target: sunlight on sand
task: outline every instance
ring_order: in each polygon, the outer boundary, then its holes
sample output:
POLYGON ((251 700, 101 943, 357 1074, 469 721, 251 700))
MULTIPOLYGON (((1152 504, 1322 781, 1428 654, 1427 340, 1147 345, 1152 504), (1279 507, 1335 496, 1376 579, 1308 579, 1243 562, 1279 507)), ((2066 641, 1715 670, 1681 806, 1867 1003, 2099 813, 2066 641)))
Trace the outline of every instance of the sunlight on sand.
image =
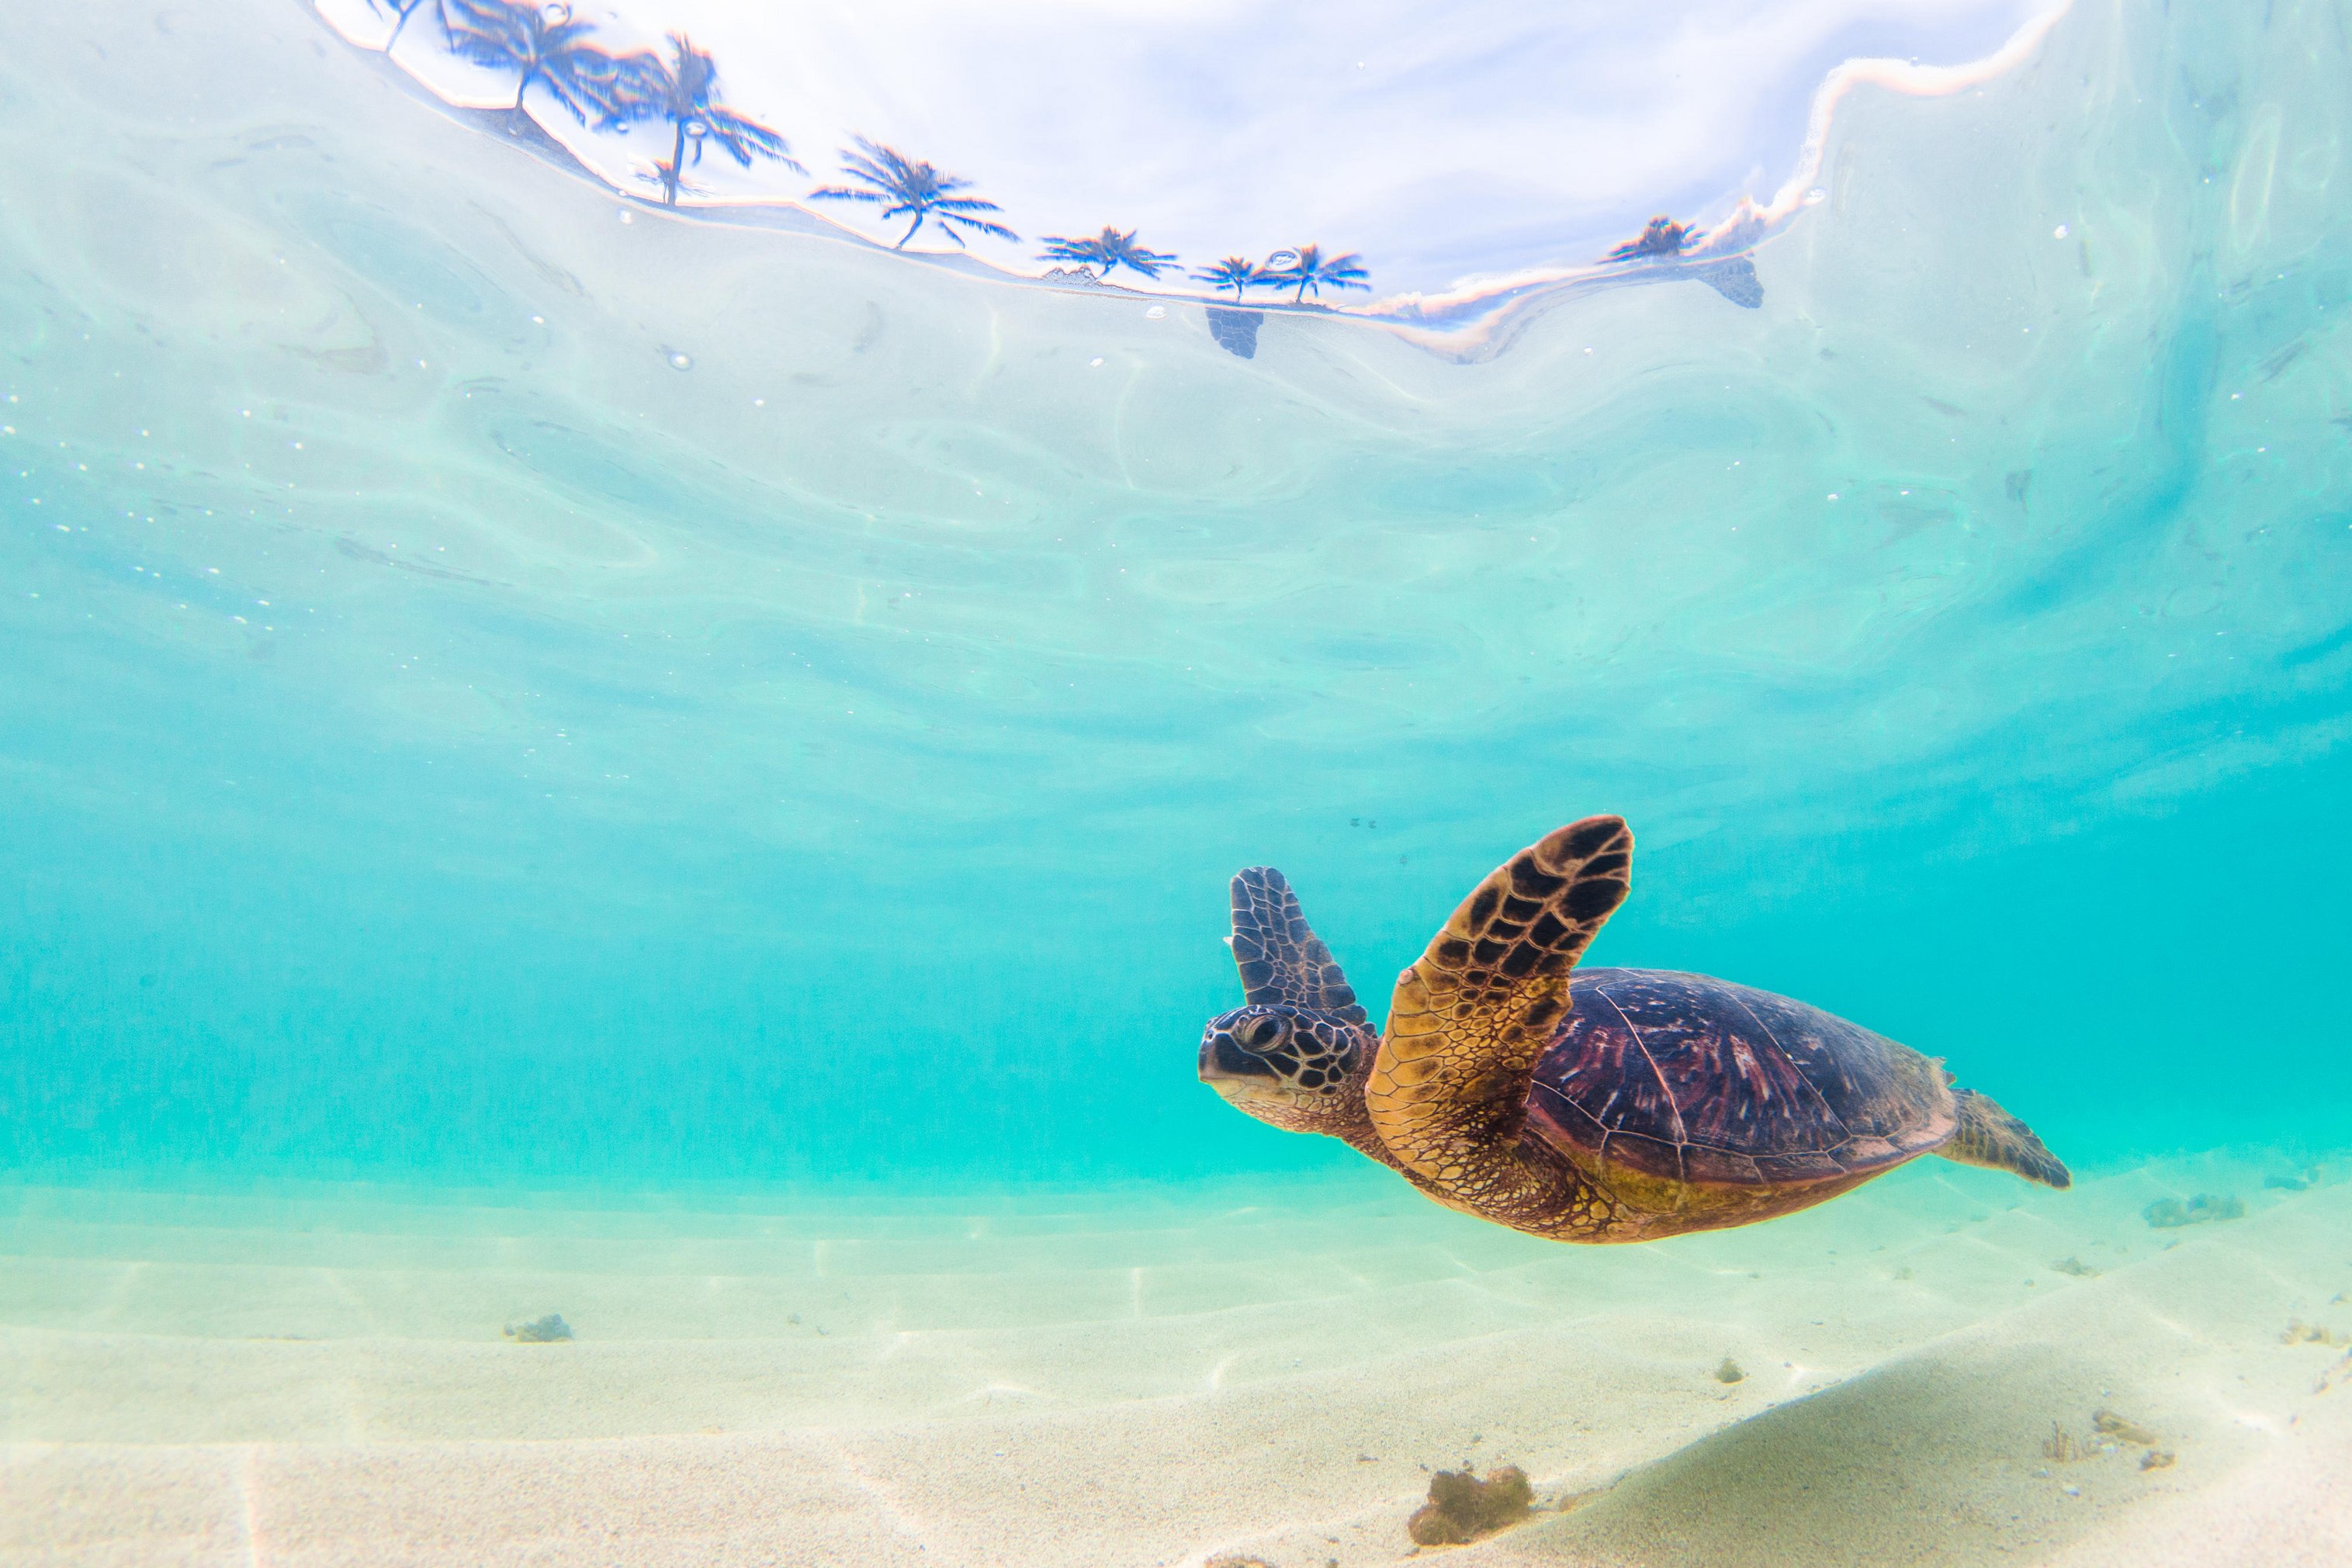
POLYGON ((549 1537, 608 1539, 618 1562, 1195 1563, 1222 1552, 1353 1565, 1396 1563, 1432 1469, 1520 1464, 1546 1505, 1579 1501, 1464 1553, 1464 1563, 1864 1564, 2036 1561, 2173 1563, 2321 1563, 2337 1537, 2287 1530, 2352 1475, 2352 1409, 2314 1390, 2343 1349, 2282 1341, 2291 1320, 2352 1329, 2352 1185, 2263 1192, 2261 1159, 2221 1157, 2097 1175, 2063 1195, 1926 1160, 1822 1208, 1762 1228, 1622 1249, 1552 1247, 1429 1207, 1385 1179, 1261 1185, 1244 1213, 1231 1191, 1004 1200, 942 1215, 903 1205, 743 1200, 724 1207, 467 1206, 346 1189, 211 1198, 16 1189, 0 1240, 0 1341, 16 1373, 5 1419, 9 1560, 66 1563, 110 1550, 208 1560, 257 1541, 302 1561, 357 1561, 383 1541, 415 1562, 522 1562, 549 1537), (2150 1200, 2200 1190, 2260 1192, 2245 1219, 2166 1233, 2140 1218, 2150 1200), (557 1310, 576 1341, 518 1346, 500 1325, 557 1310), (2141 1465, 2155 1444, 2101 1443, 2092 1416, 2111 1407, 2174 1458, 2141 1465), (2191 1508, 2200 1557, 2147 1543, 2191 1508))

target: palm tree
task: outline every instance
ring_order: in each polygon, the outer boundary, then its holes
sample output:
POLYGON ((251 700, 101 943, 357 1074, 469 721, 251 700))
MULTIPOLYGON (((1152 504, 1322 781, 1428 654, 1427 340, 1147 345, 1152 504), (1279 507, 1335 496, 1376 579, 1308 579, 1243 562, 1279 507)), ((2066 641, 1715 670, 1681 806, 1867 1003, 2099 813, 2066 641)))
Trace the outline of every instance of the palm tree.
POLYGON ((634 176, 657 186, 664 192, 666 203, 674 205, 678 192, 699 192, 704 188, 684 179, 675 162, 667 158, 654 160, 634 176))
POLYGON ((1321 287, 1369 289, 1368 273, 1359 254, 1351 253, 1326 259, 1317 245, 1300 246, 1290 264, 1267 268, 1265 280, 1278 285, 1297 285, 1294 303, 1303 303, 1305 293, 1312 288, 1319 296, 1321 287))
POLYGON ((1196 280, 1211 284, 1219 288, 1233 288, 1237 303, 1242 302, 1245 288, 1267 282, 1270 277, 1264 267, 1243 257, 1228 256, 1209 268, 1193 271, 1191 276, 1196 280))
POLYGON ((395 16, 395 25, 384 47, 388 49, 396 41, 410 16, 421 5, 423 0, 370 0, 371 8, 395 16))
POLYGON ((593 112, 607 121, 620 110, 625 81, 634 66, 587 41, 593 31, 591 24, 572 20, 566 5, 541 5, 530 0, 497 0, 488 5, 457 0, 463 19, 447 26, 454 52, 476 64, 520 71, 514 108, 521 110, 530 86, 538 81, 584 125, 593 112))
MULTIPOLYGON (((478 20, 484 6, 468 0, 432 0, 431 8, 439 21, 446 35, 453 35, 462 24, 456 18, 462 16, 468 22, 478 20)), ((368 0, 373 8, 396 16, 395 26, 384 47, 388 50, 396 40, 412 16, 425 5, 425 0, 368 0)))
POLYGON ((912 214, 913 222, 893 248, 903 249, 928 219, 936 222, 945 235, 961 247, 965 242, 957 226, 1013 241, 1020 237, 1007 227, 976 215, 1002 210, 994 202, 953 193, 971 187, 969 180, 943 173, 927 162, 909 161, 895 150, 857 136, 858 152, 840 151, 844 174, 868 188, 824 187, 810 193, 815 198, 882 204, 884 222, 912 214))
POLYGON ((1116 267, 1125 266, 1153 281, 1178 258, 1172 254, 1157 253, 1135 244, 1136 230, 1123 234, 1108 225, 1099 235, 1082 239, 1045 235, 1044 258, 1098 267, 1097 281, 1106 281, 1116 267))
POLYGON ((1604 261, 1620 261, 1658 256, 1673 256, 1697 242, 1699 235, 1696 226, 1674 222, 1664 214, 1650 219, 1642 235, 1610 250, 1603 257, 1604 261))
POLYGON ((607 127, 639 120, 667 119, 676 130, 670 158, 654 164, 667 204, 675 206, 685 167, 698 165, 707 144, 715 143, 748 170, 755 155, 772 158, 805 175, 805 168, 790 156, 788 141, 778 132, 719 102, 716 65, 709 52, 696 49, 685 34, 672 34, 673 61, 641 54, 623 62, 615 107, 605 118, 607 127))

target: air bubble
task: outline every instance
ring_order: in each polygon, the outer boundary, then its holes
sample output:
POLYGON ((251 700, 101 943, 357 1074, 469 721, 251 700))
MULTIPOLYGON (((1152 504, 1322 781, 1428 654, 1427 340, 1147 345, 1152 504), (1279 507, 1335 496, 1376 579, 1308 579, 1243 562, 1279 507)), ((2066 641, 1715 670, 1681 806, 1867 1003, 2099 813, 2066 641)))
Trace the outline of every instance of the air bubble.
POLYGON ((672 350, 667 354, 667 361, 673 369, 682 371, 692 370, 693 362, 691 357, 683 351, 672 350))
POLYGON ((1166 318, 1167 312, 1165 306, 1155 305, 1147 308, 1144 314, 1148 319, 1160 319, 1166 318))

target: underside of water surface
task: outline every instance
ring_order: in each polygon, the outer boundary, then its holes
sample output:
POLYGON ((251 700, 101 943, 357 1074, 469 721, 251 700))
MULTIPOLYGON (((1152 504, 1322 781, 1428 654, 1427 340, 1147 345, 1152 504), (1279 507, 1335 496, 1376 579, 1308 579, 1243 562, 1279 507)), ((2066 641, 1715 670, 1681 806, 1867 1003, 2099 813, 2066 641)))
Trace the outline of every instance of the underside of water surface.
MULTIPOLYGON (((1255 309, 914 261, 856 234, 624 192, 516 120, 451 105, 291 3, 12 15, 0 60, 0 1092, 15 1403, 0 1402, 23 1518, 51 1517, 77 1443, 205 1500, 174 1538, 233 1562, 369 1558, 414 1490, 468 1496, 530 1441, 565 1496, 614 1487, 593 1442, 657 1440, 665 1499, 791 1473, 813 1490, 639 1515, 633 1562, 1389 1563, 1432 1466, 1525 1462, 1551 1507, 1617 1484, 1604 1511, 1465 1563, 2107 1563, 2213 1519, 2210 1562, 2327 1562, 2352 1503, 2288 1431, 2335 1373, 2275 1359, 2352 1329, 2340 1225, 2352 1102, 2342 974, 2352 933, 2352 16, 2338 0, 2147 7, 2080 0, 2001 70, 1934 94, 1858 82, 1825 120, 1813 197, 1716 256, 1496 293, 1458 340, 1378 309, 1255 309), (1602 1260, 1440 1210, 1341 1145, 1253 1123, 1194 1081, 1202 1019, 1236 1005, 1226 879, 1277 865, 1379 1023, 1391 983, 1483 874, 1553 827, 1600 811, 1633 825, 1633 893, 1591 961, 1702 972, 1803 999, 1928 1053, 2030 1123, 2079 1178, 2071 1197, 1930 1160, 1802 1219, 1602 1260), (1852 1431, 1948 1479, 1899 1546, 1752 1477, 1843 1472, 1852 1431), (1301 1479, 1279 1502, 1166 1479, 1247 1451, 1301 1479), (2034 1456, 2052 1422, 2115 1459, 2113 1475, 2034 1456), (2148 1206, 2203 1195, 2242 1214, 2173 1234, 2148 1206), (2090 1411, 2130 1400, 2165 1440, 2121 1448, 2090 1411), (581 1343, 524 1348, 499 1331, 562 1310, 581 1343), (2162 1451, 2175 1512, 2141 1512, 2139 1456, 2162 1451), (342 1498, 331 1524, 272 1515, 263 1495, 342 1498), (1083 1479, 1097 1438, 1127 1480, 1083 1479)), ((504 1563, 586 1526, 554 1516, 397 1559, 504 1563)), ((100 1562, 110 1524, 9 1537, 26 1563, 100 1562)))

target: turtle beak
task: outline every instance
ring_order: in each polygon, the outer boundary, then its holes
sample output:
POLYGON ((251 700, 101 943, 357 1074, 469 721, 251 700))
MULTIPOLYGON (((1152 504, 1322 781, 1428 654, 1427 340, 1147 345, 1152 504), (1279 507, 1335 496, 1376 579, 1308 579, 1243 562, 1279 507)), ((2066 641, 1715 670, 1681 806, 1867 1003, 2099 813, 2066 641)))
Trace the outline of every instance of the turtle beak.
POLYGON ((1198 1078, 1227 1100, 1247 1096, 1253 1089, 1260 1089, 1276 1075, 1263 1060, 1244 1050, 1228 1030, 1213 1026, 1204 1033, 1198 1058, 1198 1078))

